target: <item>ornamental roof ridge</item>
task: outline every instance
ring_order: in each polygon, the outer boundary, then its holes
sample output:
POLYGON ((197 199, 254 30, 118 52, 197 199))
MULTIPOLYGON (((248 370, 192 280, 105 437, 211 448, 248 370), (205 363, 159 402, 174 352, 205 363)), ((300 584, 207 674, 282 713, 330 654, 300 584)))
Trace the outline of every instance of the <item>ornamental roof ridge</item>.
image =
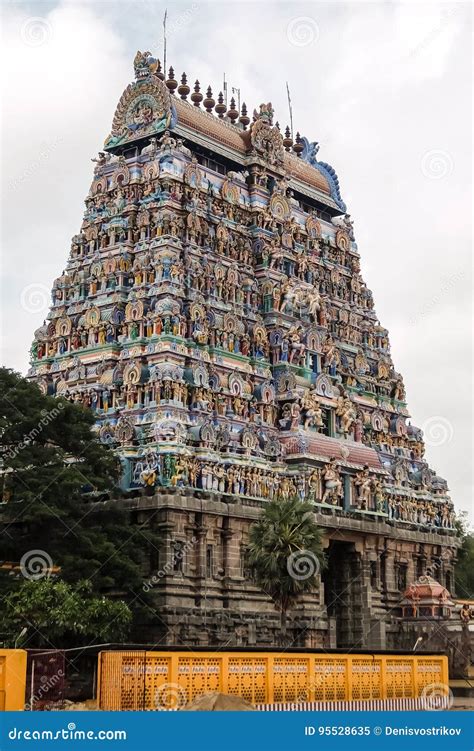
POLYGON ((263 104, 253 112, 253 120, 248 116, 245 104, 238 110, 232 97, 229 109, 220 92, 215 110, 217 117, 212 113, 215 103, 209 86, 207 100, 200 92, 200 86, 197 82, 188 102, 187 96, 191 90, 183 73, 180 87, 174 77, 174 70, 170 67, 168 80, 161 69, 160 59, 152 57, 151 53, 137 51, 134 61, 135 80, 127 85, 120 98, 114 115, 111 132, 104 145, 105 150, 112 152, 138 140, 158 135, 167 129, 173 130, 181 125, 216 141, 225 147, 235 150, 240 158, 256 156, 268 161, 270 167, 290 169, 293 177, 331 197, 335 207, 341 208, 342 204, 338 190, 337 177, 326 169, 326 165, 316 162, 314 149, 310 155, 313 161, 306 160, 305 143, 297 133, 295 143, 287 127, 284 138, 277 125, 273 124, 273 109, 271 103, 263 104), (206 110, 201 108, 202 99, 206 110))
POLYGON ((217 118, 213 113, 197 107, 189 101, 180 99, 176 99, 176 103, 180 106, 184 106, 192 112, 200 113, 200 116, 203 116, 215 122, 217 121, 219 125, 230 129, 241 136, 246 132, 240 127, 224 118, 217 118))

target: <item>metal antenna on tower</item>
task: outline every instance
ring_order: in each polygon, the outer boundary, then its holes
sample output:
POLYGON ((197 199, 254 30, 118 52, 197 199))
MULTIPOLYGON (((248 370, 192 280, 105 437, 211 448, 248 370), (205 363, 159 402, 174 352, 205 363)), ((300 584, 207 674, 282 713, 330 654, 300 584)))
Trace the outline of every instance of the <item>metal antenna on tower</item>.
POLYGON ((240 113, 240 88, 234 87, 232 87, 232 94, 237 94, 238 101, 238 105, 237 108, 240 113))
POLYGON ((293 139, 293 122, 292 107, 290 93, 288 82, 286 82, 286 86, 287 92, 289 111, 290 121, 291 136, 293 139))
POLYGON ((163 71, 166 78, 167 73, 166 68, 167 46, 166 32, 167 10, 166 8, 165 11, 163 21, 163 53, 164 57, 163 62, 163 71))
POLYGON ((226 107, 227 109, 227 84, 225 76, 225 72, 224 71, 223 78, 223 88, 224 98, 226 107))

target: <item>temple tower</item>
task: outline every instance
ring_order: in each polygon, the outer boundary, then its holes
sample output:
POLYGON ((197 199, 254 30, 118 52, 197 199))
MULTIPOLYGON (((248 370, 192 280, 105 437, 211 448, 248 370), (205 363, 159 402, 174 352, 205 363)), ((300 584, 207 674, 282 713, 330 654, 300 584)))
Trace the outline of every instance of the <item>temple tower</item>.
POLYGON ((86 405, 95 413, 98 438, 119 454, 123 467, 122 484, 134 517, 158 525, 164 535, 156 597, 168 629, 163 637, 169 642, 271 644, 278 621, 271 604, 247 579, 245 552, 248 527, 268 499, 294 495, 311 500, 325 533, 330 567, 319 590, 294 613, 293 628, 297 644, 385 646, 396 629, 392 614, 408 584, 428 571, 444 584, 451 581, 455 553, 454 514, 446 482, 428 468, 421 430, 409 424, 403 379, 393 366, 387 330, 377 321, 372 294, 363 281, 352 221, 341 197, 337 175, 331 166, 318 160, 318 144, 274 125, 272 104, 261 104, 249 118, 247 108, 203 92, 197 80, 192 92, 184 73, 180 82, 147 52, 135 55, 135 78, 120 98, 104 148, 94 160, 94 172, 80 231, 73 237, 66 269, 53 285, 51 310, 45 323, 35 334, 29 375, 46 391, 86 405))

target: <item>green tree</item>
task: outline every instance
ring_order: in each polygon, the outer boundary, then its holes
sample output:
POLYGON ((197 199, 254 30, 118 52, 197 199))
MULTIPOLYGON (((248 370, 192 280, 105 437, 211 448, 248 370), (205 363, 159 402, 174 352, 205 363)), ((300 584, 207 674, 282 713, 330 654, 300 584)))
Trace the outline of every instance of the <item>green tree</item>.
POLYGON ((474 599, 474 535, 472 531, 464 530, 461 545, 458 551, 458 560, 455 569, 455 588, 456 596, 461 599, 474 599))
POLYGON ((51 646, 59 641, 64 644, 73 639, 75 645, 97 639, 104 642, 120 641, 126 636, 129 630, 132 618, 131 609, 122 601, 93 596, 90 582, 80 582, 74 585, 44 577, 42 580, 25 581, 4 598, 0 615, 0 640, 8 647, 21 646, 22 639, 31 647, 51 646))
MULTIPOLYGON (((0 479, 3 503, 0 509, 1 559, 19 562, 32 551, 44 551, 65 581, 72 583, 88 579, 94 592, 119 595, 131 602, 142 602, 142 574, 145 563, 159 542, 156 534, 137 524, 131 524, 130 514, 118 500, 100 500, 120 496, 116 484, 121 470, 113 451, 98 442, 94 428, 94 415, 88 410, 65 399, 44 395, 37 386, 10 370, 2 368, 0 374, 0 457, 2 464, 0 479)), ((2 580, 0 587, 4 590, 16 586, 13 581, 8 585, 2 580)))
POLYGON ((287 638, 287 614, 289 609, 295 605, 303 594, 314 590, 318 583, 318 574, 326 565, 322 545, 322 533, 315 521, 313 505, 295 498, 284 501, 274 500, 266 505, 260 517, 250 529, 248 553, 248 560, 255 582, 260 589, 271 597, 280 613, 281 638, 284 644, 287 638))

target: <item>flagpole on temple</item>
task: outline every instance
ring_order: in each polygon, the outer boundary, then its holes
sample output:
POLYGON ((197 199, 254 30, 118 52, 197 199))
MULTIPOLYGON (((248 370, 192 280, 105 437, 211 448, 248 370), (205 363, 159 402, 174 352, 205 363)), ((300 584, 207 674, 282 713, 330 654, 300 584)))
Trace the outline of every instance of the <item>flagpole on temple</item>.
POLYGON ((163 63, 163 70, 166 77, 166 68, 167 48, 166 29, 167 13, 167 9, 166 9, 164 14, 163 23, 163 58, 164 56, 163 63))
POLYGON ((293 139, 293 122, 292 107, 291 103, 290 92, 288 82, 286 82, 287 95, 288 99, 289 112, 290 120, 291 136, 293 139))

